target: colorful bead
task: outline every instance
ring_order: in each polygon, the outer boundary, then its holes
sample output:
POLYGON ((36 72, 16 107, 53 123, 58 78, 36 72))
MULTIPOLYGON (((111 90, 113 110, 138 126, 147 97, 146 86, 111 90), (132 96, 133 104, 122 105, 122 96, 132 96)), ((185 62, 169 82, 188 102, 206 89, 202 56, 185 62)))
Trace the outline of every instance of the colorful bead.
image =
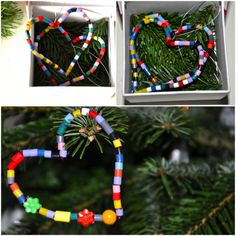
POLYGON ((82 110, 78 109, 72 112, 72 113, 75 118, 76 118, 81 115, 81 111, 82 110))
POLYGON ((122 146, 120 139, 115 139, 117 140, 113 140, 113 144, 115 148, 118 148, 122 146))
POLYGON ((102 220, 102 215, 98 214, 95 214, 94 217, 94 221, 99 222, 103 221, 102 220))
POLYGON ((71 213, 70 212, 62 211, 55 211, 54 220, 56 221, 69 223, 70 221, 70 217, 71 213))
POLYGON ((122 208, 121 201, 122 200, 114 200, 114 208, 117 209, 122 208))
POLYGON ((110 225, 114 224, 116 221, 116 213, 114 211, 110 210, 107 210, 103 212, 102 215, 102 220, 105 224, 110 225))
POLYGON ((78 220, 77 222, 85 227, 88 227, 89 225, 94 223, 94 213, 89 211, 88 209, 84 209, 84 210, 79 212, 78 215, 78 220))
POLYGON ((37 198, 29 197, 25 203, 23 204, 25 208, 25 210, 28 214, 29 213, 35 214, 37 211, 37 210, 41 208, 41 204, 39 203, 39 199, 37 198))

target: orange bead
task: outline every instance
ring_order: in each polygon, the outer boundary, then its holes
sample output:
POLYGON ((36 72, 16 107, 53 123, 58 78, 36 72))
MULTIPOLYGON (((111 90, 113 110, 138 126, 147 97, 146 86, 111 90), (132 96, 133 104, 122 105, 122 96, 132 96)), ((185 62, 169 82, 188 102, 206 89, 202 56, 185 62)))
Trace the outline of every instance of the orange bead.
POLYGON ((110 210, 107 210, 103 212, 102 215, 102 219, 105 224, 110 225, 114 224, 116 221, 116 213, 114 211, 110 210))

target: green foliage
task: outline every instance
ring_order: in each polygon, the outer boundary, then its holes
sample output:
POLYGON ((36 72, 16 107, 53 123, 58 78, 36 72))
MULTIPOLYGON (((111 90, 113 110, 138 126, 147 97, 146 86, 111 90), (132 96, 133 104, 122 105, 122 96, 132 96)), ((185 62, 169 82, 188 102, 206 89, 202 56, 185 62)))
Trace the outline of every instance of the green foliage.
POLYGON ((7 1, 2 1, 1 4, 1 37, 3 38, 7 38, 15 34, 15 30, 21 22, 23 18, 23 13, 21 9, 19 9, 17 2, 7 1))
MULTIPOLYGON (((170 48, 166 46, 164 33, 162 28, 151 23, 142 29, 139 34, 136 41, 137 45, 137 51, 141 59, 149 68, 154 76, 161 82, 165 82, 191 71, 196 65, 198 58, 198 54, 197 50, 193 50, 189 47, 175 47, 170 48)), ((180 90, 215 90, 221 88, 222 84, 218 79, 220 76, 215 61, 217 61, 217 52, 214 50, 206 65, 203 72, 200 77, 196 82, 180 90)), ((185 16, 182 25, 189 24, 198 24, 200 23, 204 25, 208 24, 208 26, 215 34, 215 23, 211 22, 214 18, 216 13, 214 5, 211 5, 200 9, 185 16)), ((205 31, 192 31, 177 37, 177 40, 190 40, 199 41, 203 46, 203 48, 207 48, 207 37, 205 31)), ((159 12, 170 24, 171 28, 175 29, 179 28, 184 14, 180 14, 177 12, 172 13, 164 12, 159 12)), ((146 74, 139 67, 138 71, 139 73, 140 89, 151 85, 151 82, 147 80, 146 74)), ((131 16, 131 28, 135 25, 147 15, 151 13, 146 12, 146 13, 131 16)))
MULTIPOLYGON (((43 53, 47 57, 59 65, 65 70, 67 69, 70 63, 74 57, 76 52, 80 50, 84 42, 82 41, 77 43, 74 47, 69 43, 67 41, 62 33, 58 30, 50 30, 39 42, 38 51, 43 53)), ((106 18, 104 18, 94 22, 94 35, 102 37, 106 44, 106 52, 102 60, 102 62, 97 69, 94 74, 84 80, 78 82, 76 85, 81 86, 111 86, 110 81, 109 74, 109 70, 108 37, 108 23, 106 18)), ((92 66, 100 52, 100 44, 93 39, 87 49, 83 52, 78 62, 74 67, 69 77, 72 78, 78 77, 78 75, 84 74, 92 66)), ((78 36, 83 35, 87 35, 88 31, 88 27, 87 24, 75 22, 63 22, 61 25, 69 34, 72 39, 78 36)), ((34 69, 34 86, 45 86, 52 85, 49 79, 45 74, 39 67, 35 60, 34 69)), ((58 81, 57 84, 64 82, 67 80, 64 76, 55 71, 54 69, 49 66, 47 66, 53 77, 58 81)), ((46 27, 46 23, 37 23, 35 29, 35 36, 39 34, 46 27)))
POLYGON ((130 137, 133 142, 141 148, 146 148, 155 144, 155 148, 157 148, 157 145, 165 149, 171 145, 176 138, 187 138, 191 133, 190 124, 190 120, 188 116, 184 111, 179 108, 163 108, 155 109, 151 108, 147 108, 143 110, 138 109, 135 111, 132 110, 132 114, 129 114, 136 117, 133 122, 130 126, 130 137))
MULTIPOLYGON (((137 107, 128 108, 94 107, 103 115, 113 128, 124 140, 123 152, 125 157, 125 165, 124 178, 122 186, 122 201, 125 213, 124 218, 111 227, 97 223, 85 229, 75 222, 68 224, 55 222, 39 215, 25 214, 20 224, 13 224, 4 234, 123 234, 234 234, 234 191, 234 138, 230 136, 227 127, 218 121, 222 108, 167 108, 153 107, 149 108, 137 107), (190 163, 179 164, 168 161, 168 151, 173 150, 176 140, 186 143, 190 158, 190 163), (151 142, 147 142, 154 133, 158 133, 162 126, 173 122, 181 124, 167 129, 151 142), (142 141, 135 145, 140 134, 142 141), (154 130, 146 133, 146 137, 143 132, 147 129, 154 130), (132 134, 138 129, 137 135, 132 134), (159 159, 160 155, 166 158, 159 159), (156 124, 159 128, 154 128, 156 124)), ((112 209, 112 179, 114 164, 114 149, 108 142, 106 134, 102 131, 94 132, 94 123, 89 119, 80 117, 73 122, 66 133, 66 142, 70 143, 74 139, 74 144, 70 146, 68 158, 56 161, 40 158, 30 158, 23 162, 16 170, 17 181, 21 187, 22 191, 29 196, 39 198, 42 205, 52 210, 62 210, 76 212, 86 208, 98 214, 102 213, 106 209, 112 209), (95 139, 86 146, 86 141, 92 136, 96 136, 101 149, 95 139), (71 157, 80 155, 85 148, 82 159, 71 157), (81 143, 78 153, 73 154, 81 143), (83 132, 85 126, 88 132, 83 132)), ((11 211, 16 206, 21 208, 6 183, 6 173, 7 165, 12 154, 21 149, 28 148, 43 148, 51 150, 56 150, 55 133, 59 123, 73 108, 23 107, 4 107, 2 113, 2 218, 6 210, 11 211)))
POLYGON ((127 205, 131 206, 126 212, 126 220, 123 226, 126 233, 133 234, 214 234, 234 234, 234 162, 230 161, 221 164, 213 163, 209 164, 205 163, 183 164, 176 165, 169 162, 164 159, 156 158, 146 159, 144 164, 139 167, 138 171, 136 181, 131 191, 135 198, 128 198, 127 205), (141 222, 134 226, 131 222, 141 222))
MULTIPOLYGON (((74 119, 72 123, 69 125, 65 135, 66 148, 71 156, 73 157, 79 153, 80 153, 79 157, 82 158, 86 149, 93 143, 95 142, 100 152, 103 153, 103 145, 105 144, 101 143, 102 139, 112 145, 110 138, 100 126, 96 123, 95 119, 90 119, 89 117, 79 116, 78 118, 74 119)), ((124 111, 119 108, 110 108, 112 107, 106 108, 107 107, 102 108, 94 108, 94 110, 98 111, 106 120, 109 123, 113 130, 119 134, 126 134, 128 129, 128 118, 124 111)), ((54 123, 55 124, 54 128, 57 128, 63 119, 65 115, 74 110, 71 108, 66 108, 61 112, 59 111, 56 115, 54 123)))

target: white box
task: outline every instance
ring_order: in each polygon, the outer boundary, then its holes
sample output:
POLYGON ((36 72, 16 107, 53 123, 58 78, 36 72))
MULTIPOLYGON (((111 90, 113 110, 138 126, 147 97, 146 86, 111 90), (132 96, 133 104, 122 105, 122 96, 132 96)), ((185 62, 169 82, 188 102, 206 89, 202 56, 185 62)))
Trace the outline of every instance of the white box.
MULTIPOLYGON (((115 11, 116 7, 113 1, 109 3, 100 1, 99 3, 88 1, 63 1, 57 0, 59 1, 54 1, 50 2, 46 1, 31 1, 28 6, 29 18, 36 17, 41 15, 53 20, 55 19, 55 13, 59 17, 66 12, 69 8, 74 7, 79 7, 83 9, 85 13, 89 16, 92 21, 98 20, 102 18, 106 18, 108 22, 108 42, 107 49, 109 57, 109 69, 111 88, 112 91, 115 92, 115 76, 114 74, 115 70, 114 66, 115 66, 114 58, 115 58, 114 35, 115 11)), ((65 20, 68 21, 75 20, 79 22, 84 22, 83 18, 77 14, 72 14, 65 20)), ((33 69, 34 57, 35 56, 31 55, 31 66, 29 84, 31 87, 33 83, 33 69)), ((89 91, 90 86, 84 86, 79 89, 88 90, 89 91)), ((32 39, 34 38, 34 24, 31 31, 32 39)), ((76 87, 79 88, 79 86, 76 87)))
MULTIPOLYGON (((177 12, 184 13, 193 7, 197 3, 201 2, 189 1, 177 1, 173 2, 169 1, 131 1, 129 2, 123 2, 123 28, 124 32, 123 37, 124 52, 123 65, 123 95, 126 100, 131 103, 166 102, 172 102, 181 101, 186 102, 190 101, 211 100, 219 100, 226 96, 230 92, 229 84, 226 53, 225 37, 224 11, 222 2, 216 2, 222 10, 219 15, 215 21, 216 29, 216 33, 217 43, 216 47, 217 53, 218 63, 222 76, 221 75, 222 88, 218 90, 211 90, 179 91, 160 92, 139 94, 134 94, 130 93, 131 81, 131 68, 130 63, 128 46, 129 42, 130 30, 130 16, 133 14, 138 14, 147 12, 177 12)), ((203 6, 207 4, 211 4, 211 2, 204 2, 203 6)))

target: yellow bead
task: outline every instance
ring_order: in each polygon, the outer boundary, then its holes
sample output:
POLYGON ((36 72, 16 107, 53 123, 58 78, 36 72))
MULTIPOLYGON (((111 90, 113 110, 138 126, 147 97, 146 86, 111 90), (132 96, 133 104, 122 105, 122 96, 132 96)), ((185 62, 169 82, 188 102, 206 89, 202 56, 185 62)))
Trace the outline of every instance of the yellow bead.
POLYGON ((55 69, 58 69, 59 67, 56 63, 54 66, 55 69))
POLYGON ((115 139, 117 140, 113 140, 113 144, 115 148, 118 148, 122 146, 120 139, 115 139))
POLYGON ((131 64, 136 64, 136 59, 133 58, 131 61, 131 64))
POLYGON ((136 79, 138 77, 138 73, 136 72, 134 72, 133 75, 136 79))
POLYGON ((114 200, 114 208, 117 209, 122 208, 121 201, 122 200, 114 200))
POLYGON ((132 46, 134 45, 134 40, 130 40, 129 45, 132 46))
POLYGON ((94 41, 95 40, 98 40, 97 36, 93 36, 94 41))
POLYGON ((37 55, 37 51, 35 50, 34 50, 31 52, 35 55, 37 55))
POLYGON ((69 223, 70 221, 70 217, 71 213, 70 212, 62 211, 55 211, 55 213, 54 220, 56 221, 65 222, 69 223))
POLYGON ((39 58, 42 59, 44 58, 43 54, 39 54, 39 58))
POLYGON ((48 209, 44 208, 40 208, 39 210, 39 214, 44 215, 42 216, 46 216, 48 211, 48 209))
POLYGON ((51 61, 48 59, 47 59, 44 61, 48 64, 50 64, 51 61))
POLYGON ((105 224, 110 225, 114 224, 116 221, 116 213, 114 211, 110 210, 107 210, 103 212, 102 215, 102 219, 105 224))
POLYGON ((143 93, 147 92, 147 89, 145 88, 143 89, 141 89, 134 92, 135 93, 143 93))
POLYGON ((78 109, 72 112, 72 113, 75 118, 76 118, 81 115, 81 111, 82 110, 78 109))
POLYGON ((14 194, 16 198, 18 198, 22 195, 23 195, 22 191, 19 189, 16 190, 12 193, 14 194))
POLYGON ((8 170, 7 173, 7 177, 10 178, 14 178, 15 176, 15 171, 13 170, 8 170))
POLYGON ((130 50, 130 54, 132 55, 135 54, 135 50, 130 50))

